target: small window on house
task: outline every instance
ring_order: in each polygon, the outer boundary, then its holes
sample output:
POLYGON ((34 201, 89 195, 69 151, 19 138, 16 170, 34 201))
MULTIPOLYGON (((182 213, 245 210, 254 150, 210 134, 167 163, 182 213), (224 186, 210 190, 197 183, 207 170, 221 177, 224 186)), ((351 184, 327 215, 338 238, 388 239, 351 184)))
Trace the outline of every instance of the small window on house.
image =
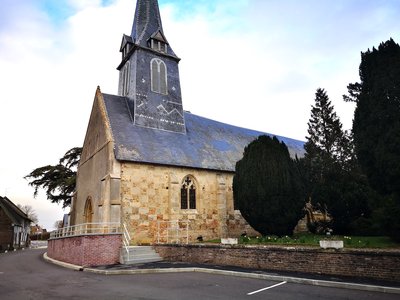
POLYGON ((162 60, 158 59, 153 59, 151 62, 151 90, 154 92, 166 95, 167 93, 167 69, 165 64, 162 60))
POLYGON ((184 180, 182 184, 181 191, 181 209, 196 209, 196 187, 194 179, 189 176, 187 176, 184 180))

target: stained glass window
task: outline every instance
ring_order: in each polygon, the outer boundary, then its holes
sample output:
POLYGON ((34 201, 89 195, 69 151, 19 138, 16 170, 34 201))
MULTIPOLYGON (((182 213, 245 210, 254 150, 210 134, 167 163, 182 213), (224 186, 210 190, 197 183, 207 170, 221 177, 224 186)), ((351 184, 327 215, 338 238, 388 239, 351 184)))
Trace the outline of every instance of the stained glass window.
POLYGON ((196 209, 196 186, 194 181, 191 177, 187 176, 184 180, 182 184, 181 191, 181 209, 196 209))

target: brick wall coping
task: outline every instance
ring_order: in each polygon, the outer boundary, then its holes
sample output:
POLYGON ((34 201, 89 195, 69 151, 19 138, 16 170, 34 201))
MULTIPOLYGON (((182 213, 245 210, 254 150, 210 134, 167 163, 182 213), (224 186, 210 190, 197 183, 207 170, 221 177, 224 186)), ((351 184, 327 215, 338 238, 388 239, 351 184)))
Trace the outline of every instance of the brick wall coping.
POLYGON ((91 233, 88 233, 84 234, 80 234, 71 236, 57 237, 50 237, 49 240, 55 240, 64 239, 80 237, 93 236, 104 236, 121 235, 122 237, 122 233, 106 233, 98 234, 100 233, 95 233, 89 234, 91 233))
POLYGON ((387 256, 391 256, 400 257, 400 248, 389 248, 385 249, 371 248, 354 248, 332 249, 323 249, 318 247, 293 245, 294 246, 270 245, 234 245, 212 244, 156 244, 157 247, 174 247, 199 248, 222 249, 241 249, 252 250, 250 249, 259 250, 265 250, 284 251, 314 253, 334 253, 339 254, 339 253, 356 255, 387 256))
POLYGON ((113 233, 106 233, 104 234, 86 234, 78 236, 69 236, 50 239, 48 243, 47 254, 50 258, 60 261, 80 266, 90 266, 111 265, 119 263, 120 251, 122 244, 121 234, 113 233))
POLYGON ((338 276, 347 276, 400 282, 400 249, 351 249, 347 248, 339 249, 323 249, 318 247, 306 246, 259 245, 232 245, 210 244, 190 244, 186 245, 178 244, 161 244, 154 246, 155 250, 167 261, 177 261, 218 265, 223 265, 258 269, 297 272, 338 276))

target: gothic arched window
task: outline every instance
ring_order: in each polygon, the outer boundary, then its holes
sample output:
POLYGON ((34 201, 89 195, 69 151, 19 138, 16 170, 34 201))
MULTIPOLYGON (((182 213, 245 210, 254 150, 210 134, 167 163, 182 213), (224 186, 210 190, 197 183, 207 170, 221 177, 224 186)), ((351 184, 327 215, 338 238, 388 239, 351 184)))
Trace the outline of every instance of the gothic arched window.
POLYGON ((161 60, 156 58, 151 60, 151 90, 154 92, 166 95, 167 93, 167 69, 166 64, 161 60))
POLYGON ((189 176, 187 176, 183 181, 181 188, 181 209, 196 209, 196 187, 195 182, 193 178, 189 176))

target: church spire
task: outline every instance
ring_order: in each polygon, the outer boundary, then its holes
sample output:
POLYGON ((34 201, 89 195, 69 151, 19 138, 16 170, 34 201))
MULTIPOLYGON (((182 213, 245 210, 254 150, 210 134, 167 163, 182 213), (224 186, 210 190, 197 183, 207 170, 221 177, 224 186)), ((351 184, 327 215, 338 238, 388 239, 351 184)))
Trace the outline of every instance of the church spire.
POLYGON ((186 134, 186 128, 182 103, 178 64, 180 60, 172 50, 164 34, 157 0, 137 0, 133 26, 131 36, 123 35, 120 51, 122 55, 122 61, 117 69, 120 71, 119 90, 118 94, 127 98, 130 111, 135 125, 155 129, 186 134))
MULTIPOLYGON (((135 15, 133 24, 132 28, 131 37, 134 44, 144 47, 149 47, 154 48, 154 44, 152 44, 152 40, 159 41, 168 46, 168 42, 164 35, 160 13, 158 2, 157 0, 137 0, 135 15)), ((166 53, 170 55, 176 56, 172 50, 173 49, 166 49, 166 53)))
POLYGON ((161 31, 163 33, 162 25, 159 8, 157 0, 138 0, 137 2, 135 14, 134 21, 132 28, 132 33, 131 35, 135 43, 139 44, 145 40, 150 38, 150 35, 157 31, 161 31))

